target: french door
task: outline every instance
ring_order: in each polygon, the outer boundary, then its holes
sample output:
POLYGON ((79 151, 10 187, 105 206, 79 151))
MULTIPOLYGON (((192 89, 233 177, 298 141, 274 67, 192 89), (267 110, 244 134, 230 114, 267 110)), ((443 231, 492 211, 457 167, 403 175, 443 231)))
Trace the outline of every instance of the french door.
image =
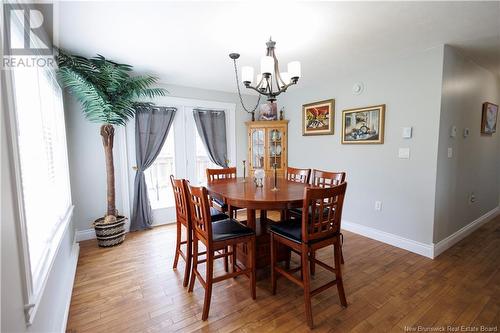
MULTIPOLYGON (((173 106, 177 108, 173 123, 166 140, 159 155, 151 167, 144 172, 148 189, 148 193, 153 212, 153 225, 175 222, 175 202, 169 177, 172 173, 173 177, 189 179, 190 183, 198 185, 206 182, 205 168, 218 168, 218 166, 211 162, 203 143, 199 135, 194 121, 193 110, 197 108, 216 108, 224 111, 226 115, 226 125, 228 144, 228 153, 230 161, 235 161, 235 144, 228 140, 234 141, 235 137, 234 128, 234 104, 197 101, 173 98, 164 98, 167 100, 155 103, 161 106, 173 106)), ((129 165, 135 166, 135 136, 134 129, 127 129, 127 134, 129 165)), ((135 172, 130 173, 131 202, 133 203, 133 184, 135 176, 135 172)))

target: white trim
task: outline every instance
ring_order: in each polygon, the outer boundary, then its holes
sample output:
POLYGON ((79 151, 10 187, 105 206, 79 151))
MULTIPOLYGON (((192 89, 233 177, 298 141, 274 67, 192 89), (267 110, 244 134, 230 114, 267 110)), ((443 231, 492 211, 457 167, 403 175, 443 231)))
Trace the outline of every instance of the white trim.
POLYGON ((78 243, 74 242, 70 264, 71 274, 71 282, 69 288, 67 288, 66 293, 67 293, 66 300, 65 310, 63 318, 61 328, 60 326, 59 332, 66 333, 67 322, 69 317, 69 313, 71 302, 72 294, 74 283, 76 276, 76 271, 78 262, 80 247, 78 243))
POLYGON ((75 231, 75 241, 78 242, 88 240, 97 238, 96 237, 95 231, 92 227, 92 229, 80 230, 75 231))
POLYGON ((379 241, 396 247, 404 249, 409 251, 429 258, 433 258, 433 245, 415 241, 410 239, 406 238, 393 234, 378 230, 370 227, 355 223, 343 220, 342 223, 342 229, 379 241))
POLYGON ((500 212, 500 207, 495 207, 495 208, 481 216, 467 225, 452 234, 444 239, 433 245, 433 258, 435 258, 458 242, 466 237, 483 225, 491 220, 497 216, 500 212))

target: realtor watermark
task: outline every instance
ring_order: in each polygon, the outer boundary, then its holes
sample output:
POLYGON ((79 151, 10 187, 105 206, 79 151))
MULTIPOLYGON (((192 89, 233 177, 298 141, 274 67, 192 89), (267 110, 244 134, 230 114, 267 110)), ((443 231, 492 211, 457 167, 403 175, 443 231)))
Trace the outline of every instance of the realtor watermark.
POLYGON ((55 63, 53 56, 54 52, 53 33, 55 32, 54 25, 54 12, 52 3, 19 3, 4 3, 2 8, 3 12, 3 50, 1 66, 5 69, 13 68, 54 67, 55 63))
POLYGON ((449 325, 444 326, 404 326, 404 332, 498 332, 498 326, 487 326, 483 325, 475 326, 469 326, 461 325, 457 326, 449 325))

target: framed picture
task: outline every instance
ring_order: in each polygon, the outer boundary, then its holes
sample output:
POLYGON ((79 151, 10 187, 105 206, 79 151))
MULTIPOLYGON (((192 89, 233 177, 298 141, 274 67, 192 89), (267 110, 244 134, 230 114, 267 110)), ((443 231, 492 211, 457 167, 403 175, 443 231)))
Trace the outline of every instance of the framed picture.
POLYGON ((385 104, 374 106, 344 110, 342 113, 342 136, 341 140, 342 144, 383 144, 384 139, 385 104))
POLYGON ((257 121, 258 120, 276 120, 278 119, 277 106, 276 102, 270 102, 259 105, 259 112, 257 121))
POLYGON ((329 135, 334 134, 334 116, 335 100, 331 99, 303 105, 302 112, 302 131, 304 136, 311 135, 329 135))
POLYGON ((482 114, 481 129, 481 133, 484 134, 491 135, 496 132, 496 126, 498 115, 498 105, 492 103, 486 102, 484 104, 483 102, 482 114))

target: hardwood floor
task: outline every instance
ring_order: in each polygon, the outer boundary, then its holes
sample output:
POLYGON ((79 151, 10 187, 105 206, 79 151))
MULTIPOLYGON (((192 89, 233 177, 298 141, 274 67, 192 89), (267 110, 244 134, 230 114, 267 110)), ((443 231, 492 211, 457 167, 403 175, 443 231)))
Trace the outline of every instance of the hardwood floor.
MULTIPOLYGON (((257 282, 257 300, 253 301, 249 295, 247 278, 241 277, 215 284, 209 318, 206 322, 201 321, 203 289, 197 281, 192 295, 182 286, 184 261, 180 260, 178 270, 171 270, 175 246, 175 229, 173 225, 130 234, 123 245, 109 249, 98 248, 94 240, 82 242, 67 328, 67 332, 195 332, 303 332, 308 330, 305 320, 302 290, 289 281, 279 278, 276 296, 272 296, 269 277, 257 282)), ((345 232, 344 254, 345 260, 343 277, 349 306, 345 309, 340 306, 336 288, 332 288, 312 298, 315 332, 401 332, 410 327, 417 331, 419 327, 453 326, 496 327, 497 332, 500 325, 500 215, 436 259, 432 260, 355 234, 345 232)), ((312 286, 327 282, 332 276, 330 272, 318 267, 312 286)), ((323 249, 316 254, 322 260, 333 260, 333 249, 323 249)), ((223 272, 223 264, 221 260, 216 267, 216 274, 223 272)), ((294 256, 293 263, 298 264, 298 258, 294 256)))

